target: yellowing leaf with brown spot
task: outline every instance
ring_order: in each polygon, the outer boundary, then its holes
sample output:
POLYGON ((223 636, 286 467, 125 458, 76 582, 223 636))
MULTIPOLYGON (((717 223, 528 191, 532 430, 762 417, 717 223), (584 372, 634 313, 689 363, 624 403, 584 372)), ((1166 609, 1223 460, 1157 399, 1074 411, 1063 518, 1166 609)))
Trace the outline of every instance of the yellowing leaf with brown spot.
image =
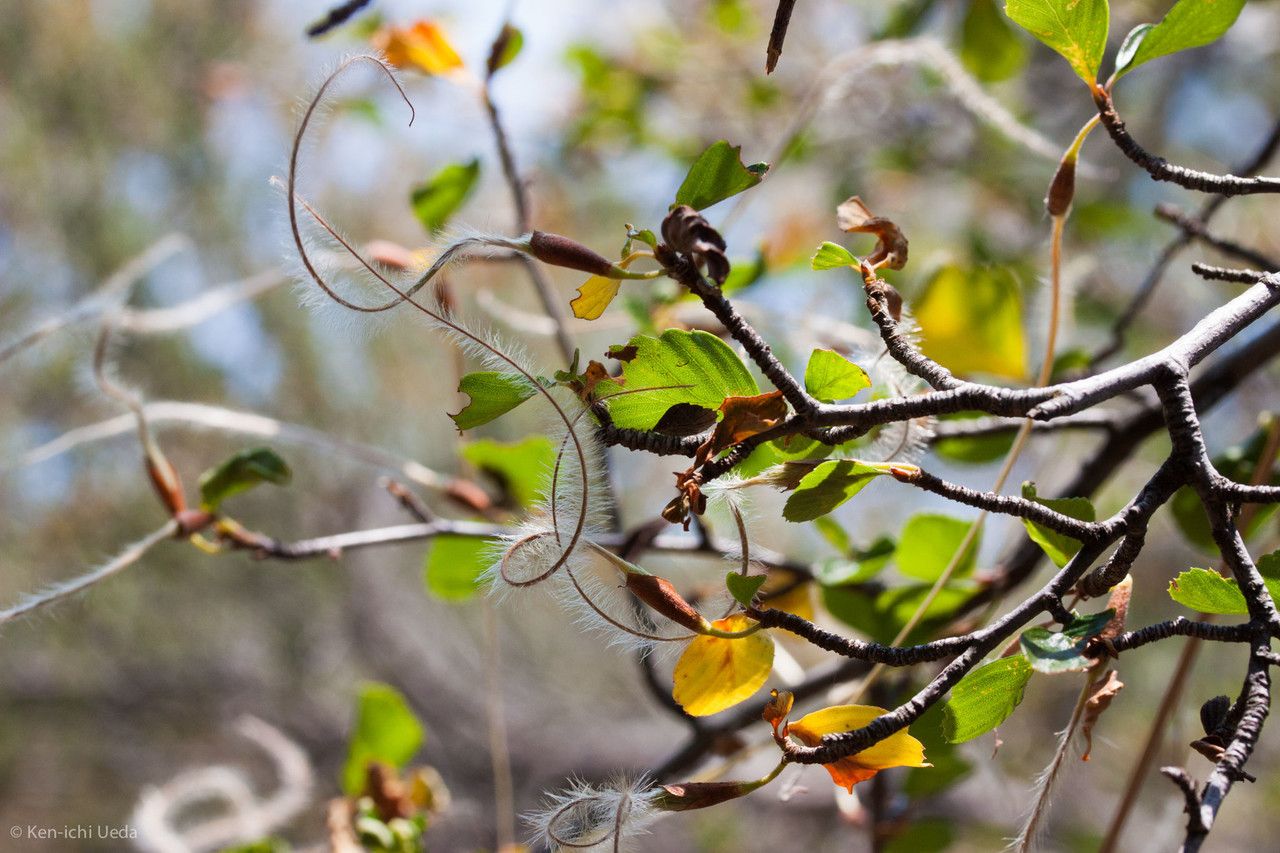
MULTIPOLYGON (((824 765, 837 785, 848 788, 851 793, 854 785, 870 778, 882 770, 894 767, 932 767, 925 759, 923 744, 904 729, 858 753, 824 765)), ((843 705, 826 708, 809 714, 789 724, 784 733, 794 736, 808 746, 817 746, 824 735, 846 732, 864 727, 879 716, 888 713, 885 709, 873 706, 843 705)))
MULTIPOLYGON (((774 641, 766 632, 759 631, 744 637, 730 639, 708 636, 697 636, 688 646, 675 667, 673 697, 690 715, 698 717, 711 715, 731 707, 747 699, 763 686, 771 672, 774 654, 774 641)), ((743 614, 736 614, 712 623, 714 628, 728 632, 738 632, 748 628, 755 623, 743 614)))
POLYGON ((440 75, 463 67, 463 61, 446 37, 442 28, 434 22, 422 20, 409 27, 384 27, 375 34, 373 41, 376 47, 383 51, 391 64, 402 69, 413 69, 429 75, 440 75))

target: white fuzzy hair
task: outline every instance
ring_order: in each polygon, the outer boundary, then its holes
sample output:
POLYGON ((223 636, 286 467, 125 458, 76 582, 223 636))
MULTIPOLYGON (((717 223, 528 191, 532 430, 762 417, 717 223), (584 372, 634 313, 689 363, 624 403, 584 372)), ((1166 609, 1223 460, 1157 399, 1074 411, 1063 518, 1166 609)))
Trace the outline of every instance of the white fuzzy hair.
POLYGON ((546 795, 542 809, 524 816, 534 843, 542 843, 554 850, 564 849, 597 851, 626 850, 629 842, 644 834, 660 814, 654 805, 660 790, 643 777, 630 780, 619 774, 603 784, 596 786, 579 779, 570 779, 567 789, 546 795))

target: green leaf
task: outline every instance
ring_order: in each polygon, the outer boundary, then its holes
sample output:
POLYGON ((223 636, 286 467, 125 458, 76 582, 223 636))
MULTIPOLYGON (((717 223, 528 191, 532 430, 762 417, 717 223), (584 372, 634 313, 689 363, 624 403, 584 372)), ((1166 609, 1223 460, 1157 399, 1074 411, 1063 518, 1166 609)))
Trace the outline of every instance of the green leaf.
MULTIPOLYGON (((1273 415, 1266 413, 1260 418, 1261 426, 1243 443, 1231 447, 1213 459, 1214 467, 1224 476, 1239 483, 1247 483, 1253 480, 1270 433, 1273 415)), ((1175 521, 1180 531, 1192 545, 1206 553, 1217 553, 1207 515, 1195 491, 1186 485, 1177 491, 1170 503, 1175 521)), ((1241 531, 1246 540, 1256 535, 1280 507, 1274 503, 1255 506, 1255 511, 1241 527, 1241 531)), ((1269 485, 1280 485, 1280 472, 1275 472, 1269 481, 1269 485)))
POLYGON ((844 459, 823 461, 802 478, 796 489, 788 499, 783 510, 784 519, 794 522, 811 521, 830 512, 854 496, 876 477, 888 473, 887 465, 874 465, 855 460, 844 459))
POLYGON ((726 584, 729 591, 736 601, 746 607, 750 607, 756 594, 767 579, 767 575, 758 575, 746 576, 736 572, 731 572, 726 577, 726 584))
POLYGON ((827 240, 821 244, 811 259, 811 268, 816 271, 821 271, 851 266, 855 267, 859 264, 857 259, 847 248, 827 240))
POLYGON ((818 349, 812 352, 805 373, 804 380, 807 391, 818 400, 829 403, 854 397, 861 391, 871 386, 871 380, 863 369, 832 350, 818 349))
POLYGON ((414 214, 428 232, 435 233, 442 229, 471 193, 479 176, 480 164, 478 158, 464 164, 452 164, 443 168, 427 182, 414 188, 411 194, 411 202, 414 214))
MULTIPOLYGON (((887 566, 895 551, 895 543, 889 537, 881 537, 865 550, 854 550, 852 554, 853 559, 842 558, 825 560, 816 565, 815 579, 822 585, 834 586, 865 582, 876 576, 887 566)), ((828 516, 814 520, 820 530, 823 523, 830 521, 828 516)))
POLYGON ((460 412, 450 415, 459 431, 470 429, 490 422, 515 408, 538 392, 536 388, 522 376, 492 371, 483 371, 464 375, 459 384, 458 391, 469 395, 470 401, 460 412))
MULTIPOLYGON (((1216 572, 1197 568, 1180 573, 1171 583, 1167 592, 1174 601, 1198 612, 1228 615, 1242 615, 1248 612, 1246 602, 1235 580, 1224 577, 1216 572)), ((1280 600, 1280 550, 1264 556, 1257 561, 1257 567, 1273 600, 1280 600)))
POLYGON ((821 586, 821 597, 823 606, 832 616, 876 641, 887 643, 892 641, 897 631, 897 625, 890 614, 877 609, 875 592, 866 586, 847 585, 843 586, 821 586))
POLYGON ((944 702, 938 702, 931 707, 911 726, 910 733, 924 744, 931 768, 910 769, 907 773, 902 788, 902 793, 914 801, 941 793, 971 773, 972 765, 963 757, 961 749, 944 738, 944 702))
POLYGON ((1047 673, 1056 673, 1088 670, 1098 662, 1094 659, 1084 656, 1083 652, 1089 640, 1102 632, 1115 613, 1109 609, 1098 613, 1076 618, 1060 632, 1052 632, 1042 627, 1035 627, 1023 632, 1020 639, 1021 648, 1035 670, 1047 673))
MULTIPOLYGON (((907 645, 923 640, 925 635, 930 634, 938 624, 953 618, 955 614, 981 588, 975 581, 963 579, 953 579, 938 592, 921 616, 920 626, 908 637, 907 645)), ((892 619, 895 635, 916 613, 924 601, 932 592, 933 583, 920 583, 886 589, 877 596, 876 607, 892 619)))
POLYGON ((1064 57, 1078 76, 1090 86, 1096 82, 1107 39, 1109 24, 1109 10, 1107 0, 1007 0, 1005 10, 1009 17, 1043 43, 1064 57))
POLYGON ((981 267, 969 269, 950 264, 942 268, 931 278, 915 307, 916 318, 921 328, 922 338, 921 349, 929 356, 958 374, 985 374, 1017 380, 1025 379, 1027 372, 1026 347, 1023 329, 1021 298, 1018 285, 1011 272, 1004 267, 981 267))
POLYGON ((1228 615, 1247 614, 1248 610, 1245 599, 1235 580, 1224 577, 1216 572, 1200 568, 1193 568, 1180 574, 1169 583, 1168 594, 1176 602, 1198 612, 1228 615))
POLYGON ((487 67, 487 73, 491 76, 497 71, 514 61, 521 51, 524 44, 524 37, 522 31, 509 23, 506 23, 494 44, 489 57, 487 67))
POLYGON ((442 600, 457 602, 471 599, 482 587, 482 577, 492 561, 492 540, 477 537, 450 535, 443 535, 433 538, 424 563, 424 584, 429 593, 442 600))
POLYGON ((343 788, 348 796, 357 796, 364 787, 366 765, 373 761, 382 762, 400 769, 412 758, 424 741, 424 729, 402 695, 391 686, 379 683, 368 683, 361 689, 355 725, 349 746, 348 758, 343 773, 343 788))
POLYGON ((744 165, 740 158, 741 146, 732 146, 726 141, 720 140, 704 150, 693 164, 676 194, 675 205, 685 204, 697 210, 701 210, 733 196, 760 183, 768 168, 767 164, 744 165))
POLYGON ((288 484, 291 478, 291 469, 272 449, 262 447, 239 452, 216 467, 205 471, 199 478, 202 507, 213 512, 229 497, 251 489, 264 482, 283 486, 288 484))
POLYGON ((470 442, 462 447, 461 454, 464 459, 497 479, 505 491, 522 507, 531 507, 541 499, 555 455, 555 449, 550 437, 535 435, 516 442, 501 442, 487 439, 470 442))
MULTIPOLYGON (((905 576, 930 583, 937 580, 957 552, 971 526, 970 522, 938 514, 921 514, 913 517, 905 524, 899 538, 895 560, 899 572, 905 576)), ((952 577, 960 578, 971 574, 975 566, 977 552, 981 537, 977 534, 959 561, 952 577)))
POLYGON ((1221 37, 1234 24, 1245 4, 1245 0, 1179 0, 1157 25, 1146 24, 1136 27, 1127 35, 1116 60, 1117 78, 1153 59, 1184 50, 1209 44, 1221 37))
MULTIPOLYGON (((1023 519, 1023 523, 1027 530, 1030 538, 1040 546, 1058 568, 1063 568, 1080 549, 1083 543, 1073 538, 1047 528, 1029 519, 1023 519)), ((1089 500, 1085 498, 1042 499, 1037 496, 1035 483, 1025 481, 1022 486, 1022 497, 1040 504, 1065 515, 1084 521, 1092 522, 1096 519, 1095 509, 1089 500)))
MULTIPOLYGON (((930 447, 940 457, 949 461, 972 464, 981 464, 1004 458, 1012 446, 1016 430, 981 435, 946 437, 937 438, 930 447)), ((959 413, 952 415, 944 415, 941 419, 945 421, 955 421, 975 419, 984 416, 977 413, 959 413)))
MULTIPOLYGON (((882 853, 937 853, 950 849, 954 838, 955 831, 952 821, 946 818, 935 817, 915 818, 898 834, 889 839, 881 848, 882 853)), ((929 759, 932 765, 935 760, 931 753, 929 759)), ((911 770, 912 775, 917 771, 911 770)), ((933 768, 921 768, 927 770, 933 768)))
POLYGON ((607 397, 610 413, 616 425, 623 428, 652 429, 671 406, 682 402, 717 410, 727 396, 758 396, 758 386, 742 361, 730 347, 714 335, 706 332, 668 329, 657 338, 641 335, 634 336, 627 345, 636 347, 636 355, 623 365, 623 386, 606 380, 596 387, 601 398, 607 397))
POLYGON ((1130 70, 1138 50, 1149 31, 1154 28, 1154 24, 1144 23, 1136 26, 1126 35, 1115 58, 1114 65, 1114 73, 1117 80, 1130 70))
POLYGON ((732 260, 730 272, 721 286, 722 294, 731 295, 750 286, 763 278, 767 272, 767 260, 763 250, 758 250, 753 258, 736 258, 732 260))
POLYGON ((814 521, 815 528, 835 551, 842 555, 847 555, 853 546, 848 532, 836 521, 829 517, 822 517, 814 521))
POLYGON ((1033 672, 1032 666, 1023 655, 1010 655, 979 666, 966 675, 952 690, 950 696, 943 704, 943 735, 948 742, 957 743, 971 740, 997 727, 1010 716, 1023 699, 1025 688, 1033 672))
POLYGON ((1010 78, 1024 66, 1028 53, 1027 45, 1015 35, 1007 20, 1000 12, 995 0, 971 0, 961 28, 960 57, 965 66, 982 82, 996 82, 1010 78))

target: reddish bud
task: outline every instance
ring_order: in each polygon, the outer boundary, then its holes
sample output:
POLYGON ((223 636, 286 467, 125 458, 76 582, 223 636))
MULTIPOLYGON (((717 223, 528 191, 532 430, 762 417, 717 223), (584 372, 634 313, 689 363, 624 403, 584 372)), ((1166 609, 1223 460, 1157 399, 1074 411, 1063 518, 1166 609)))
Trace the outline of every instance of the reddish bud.
POLYGON ((614 272, 614 264, 602 256, 583 245, 564 236, 538 231, 533 231, 530 238, 530 255, 547 264, 578 270, 596 275, 609 277, 614 272))
POLYGON ((656 798, 654 804, 656 808, 666 811, 684 811, 705 808, 745 796, 758 788, 760 784, 753 782, 709 782, 707 783, 689 783, 666 785, 661 786, 661 792, 656 798))
POLYGON ((1050 216, 1055 217, 1066 216, 1073 202, 1075 187, 1076 159, 1072 156, 1061 161, 1051 183, 1045 202, 1046 209, 1050 216))
POLYGON ((653 610, 685 628, 700 633, 706 629, 706 621, 697 610, 684 599, 666 579, 653 575, 629 571, 626 575, 626 585, 628 589, 653 610))
POLYGON ((176 515, 187 509, 180 479, 176 471, 168 460, 157 452, 146 456, 146 470, 151 482, 162 502, 172 515, 176 515))

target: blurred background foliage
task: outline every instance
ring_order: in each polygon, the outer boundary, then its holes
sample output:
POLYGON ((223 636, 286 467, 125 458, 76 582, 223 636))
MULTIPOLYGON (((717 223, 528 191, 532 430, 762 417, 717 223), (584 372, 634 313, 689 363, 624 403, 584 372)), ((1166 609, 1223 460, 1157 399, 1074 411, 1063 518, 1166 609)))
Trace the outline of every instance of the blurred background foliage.
MULTIPOLYGON (((525 46, 493 85, 534 202, 533 223, 614 254, 628 224, 656 228, 692 158, 717 138, 743 145, 743 161, 775 164, 764 184, 712 211, 738 269, 752 270, 738 298, 797 370, 826 320, 870 328, 853 275, 810 272, 808 257, 823 240, 840 240, 833 207, 854 192, 910 235, 912 259, 892 280, 918 308, 931 282, 976 280, 1016 322, 993 333, 1022 340, 1031 370, 1042 343, 1048 228, 1041 201, 1056 158, 1030 151, 962 104, 946 71, 883 59, 846 75, 794 133, 810 85, 841 57, 887 39, 936 39, 1019 121, 1063 149, 1094 106, 1064 63, 1007 23, 996 0, 828 0, 800 4, 778 72, 762 74, 772 4, 747 0, 527 1, 514 8, 525 46)), ((244 712, 265 719, 302 745, 318 772, 313 807, 278 834, 301 844, 321 838, 323 800, 337 794, 359 685, 370 678, 396 686, 426 726, 422 756, 444 776, 454 799, 426 836, 433 850, 486 849, 493 841, 482 599, 423 587, 424 544, 354 552, 336 562, 274 563, 169 544, 89 595, 4 631, 0 667, 0 823, 124 823, 143 789, 194 765, 242 764, 261 790, 275 785, 269 765, 229 727, 244 712)), ((0 342, 73 305, 136 254, 175 232, 188 243, 142 278, 130 304, 141 309, 179 304, 221 283, 294 268, 281 195, 267 181, 284 170, 299 100, 343 54, 367 48, 375 22, 440 21, 467 68, 481 70, 508 3, 382 0, 356 22, 311 42, 303 30, 327 8, 323 1, 0 0, 0 342)), ((476 475, 487 453, 477 441, 463 458, 448 412, 457 409, 458 356, 407 312, 371 323, 304 306, 287 283, 171 335, 122 335, 113 353, 118 372, 152 400, 192 401, 257 412, 383 449, 450 474, 476 475)), ((0 370, 0 598, 5 602, 89 566, 161 521, 130 433, 25 466, 12 461, 69 430, 119 414, 90 381, 91 325, 82 325, 26 350, 0 370)), ((475 178, 450 225, 508 232, 514 217, 476 92, 448 78, 405 75, 417 120, 372 76, 347 83, 310 146, 303 191, 355 238, 424 249, 441 217, 414 204, 415 188, 475 178)), ((517 809, 527 811, 566 777, 651 768, 680 743, 685 726, 656 703, 628 655, 580 633, 557 605, 541 595, 511 595, 496 606, 517 809)), ((1137 139, 1171 159, 1222 172, 1248 158, 1270 131, 1280 99, 1280 6, 1252 1, 1221 44, 1169 58, 1126 79, 1117 100, 1137 139)), ((1173 229, 1150 215, 1160 201, 1194 209, 1200 200, 1133 170, 1098 134, 1089 143, 1066 248, 1071 309, 1059 352, 1095 350, 1173 229)), ((957 749, 969 768, 954 784, 909 782, 911 828, 889 850, 992 850, 1017 819, 1078 687, 1041 678, 1000 733, 957 749)), ((278 444, 295 471, 292 484, 235 498, 236 518, 277 537, 295 538, 404 522, 404 513, 376 483, 380 470, 334 453, 278 444)), ((808 768, 785 803, 770 793, 658 825, 650 850, 858 849, 866 840, 835 808, 824 772, 808 768)), ((1095 846, 1179 646, 1145 648, 1121 669, 1128 686, 1103 723, 1091 763, 1071 768, 1044 849, 1085 850, 1095 846)), ((477 264, 450 275, 449 289, 462 308, 522 344, 544 374, 563 366, 526 280, 509 264, 477 264)), ((661 284, 625 283, 619 303, 595 324, 569 321, 576 343, 593 358, 640 329, 706 321, 661 284)), ((1127 340, 1121 358, 1160 346, 1223 300, 1231 285, 1203 283, 1178 262, 1127 340)), ((1233 792, 1207 850, 1269 847, 1280 783, 1270 736, 1251 765, 1260 782, 1233 792)), ((900 533, 922 511, 971 518, 969 510, 886 485, 834 514, 858 550, 900 533)), ((1211 560, 1163 514, 1136 570, 1135 625, 1177 614, 1162 590, 1174 572, 1211 560)), ((669 497, 671 461, 611 452, 624 526, 651 520, 669 497)), ((1183 763, 1199 700, 1235 689, 1242 649, 1205 649, 1160 763, 1183 763)), ((1276 398, 1278 372, 1269 369, 1206 420, 1217 452, 1246 440, 1276 398)), ((887 574, 898 593, 872 613, 839 585, 855 579, 843 561, 823 598, 842 630, 892 636, 910 576, 887 574)), ((757 502, 756 540, 800 560, 829 561, 837 553, 811 525, 786 525, 771 495, 757 502)), ((1155 777, 1129 827, 1136 849, 1166 849, 1179 837, 1181 798, 1155 777)), ((246 444, 242 437, 163 424, 165 448, 188 480, 246 444)), ((1053 495, 1093 439, 1078 435, 1035 444, 1013 473, 1053 495)), ((1280 251, 1272 199, 1232 200, 1214 230, 1266 251, 1280 251)), ((1165 452, 1155 439, 1094 503, 1113 512, 1165 452)), ((944 477, 986 488, 994 454, 967 447, 976 464, 933 456, 926 463, 944 477)), ((976 577, 994 569, 1022 524, 992 519, 975 562, 976 577)), ((654 559, 652 568, 709 591, 721 584, 715 564, 654 559)), ((1159 17, 1168 3, 1114 0, 1111 50, 1133 23, 1159 17)), ((473 437, 510 441, 545 430, 532 406, 473 437)), ((557 270, 552 276, 565 308, 581 280, 557 270)), ((1017 379, 1027 368, 1007 364, 972 368, 1017 379)), ((1258 532, 1260 548, 1275 548, 1273 523, 1258 532)), ((788 647, 805 666, 822 656, 788 647)))

